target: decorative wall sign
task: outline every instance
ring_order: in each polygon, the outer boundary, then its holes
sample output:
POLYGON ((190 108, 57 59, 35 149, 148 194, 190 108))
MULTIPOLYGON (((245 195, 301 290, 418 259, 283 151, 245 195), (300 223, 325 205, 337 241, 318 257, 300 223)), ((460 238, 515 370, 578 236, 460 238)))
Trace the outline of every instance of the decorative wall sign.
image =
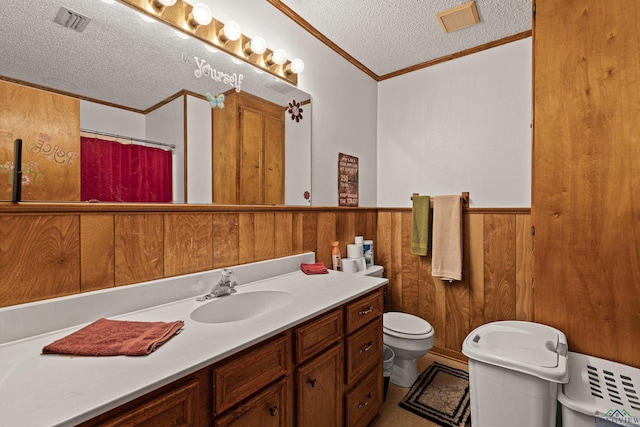
POLYGON ((195 64, 197 69, 194 72, 195 77, 200 78, 204 76, 209 76, 212 80, 233 86, 237 92, 241 92, 241 85, 243 78, 242 74, 233 73, 231 76, 223 71, 212 68, 210 64, 204 59, 196 57, 191 57, 182 52, 182 62, 189 64, 195 64))
POLYGON ((338 164, 338 184, 339 206, 347 206, 358 207, 358 158, 347 154, 339 153, 338 164))

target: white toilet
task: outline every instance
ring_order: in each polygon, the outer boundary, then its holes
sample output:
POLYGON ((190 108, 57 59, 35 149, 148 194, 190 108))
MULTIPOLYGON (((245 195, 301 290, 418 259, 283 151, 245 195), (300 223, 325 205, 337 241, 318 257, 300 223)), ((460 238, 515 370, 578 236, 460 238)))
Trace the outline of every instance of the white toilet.
POLYGON ((393 370, 389 382, 402 387, 411 387, 419 375, 415 361, 427 354, 434 345, 434 331, 431 325, 423 319, 407 313, 395 312, 388 312, 383 314, 383 343, 391 348, 395 354, 393 370))
MULTIPOLYGON (((423 319, 407 313, 395 312, 383 313, 383 343, 392 349, 395 354, 393 370, 389 382, 402 387, 411 387, 419 375, 417 368, 416 360, 427 354, 434 345, 434 331, 431 325, 423 319)), ((384 267, 375 265, 368 268, 361 273, 369 276, 382 277, 384 267)))

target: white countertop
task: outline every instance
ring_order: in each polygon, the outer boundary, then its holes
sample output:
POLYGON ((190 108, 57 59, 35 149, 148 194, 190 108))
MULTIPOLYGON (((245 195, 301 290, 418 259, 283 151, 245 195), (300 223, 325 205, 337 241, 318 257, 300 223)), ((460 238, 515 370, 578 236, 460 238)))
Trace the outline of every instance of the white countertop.
MULTIPOLYGON (((77 330, 104 315, 105 309, 84 324, 26 337, 0 344, 0 422, 4 427, 25 426, 72 426, 89 419, 211 364, 326 311, 386 284, 387 279, 331 271, 325 275, 305 275, 298 270, 274 277, 236 286, 238 293, 224 298, 231 298, 242 293, 263 290, 278 290, 288 292, 295 297, 290 305, 258 317, 229 323, 215 324, 200 323, 190 319, 190 312, 208 302, 196 301, 195 296, 108 317, 113 319, 143 321, 169 321, 184 320, 184 330, 150 355, 137 357, 74 357, 58 355, 41 355, 44 346, 77 330)), ((111 303, 118 290, 114 289, 92 296, 91 304, 97 307, 103 301, 111 303)), ((6 320, 15 318, 15 310, 9 318, 0 311, 2 329, 11 327, 6 320)), ((150 289, 161 292, 163 281, 156 281, 150 289)), ((180 280, 185 277, 203 277, 204 273, 169 279, 180 280)), ((46 307, 47 301, 34 307, 41 311, 46 307)), ((196 296, 203 284, 199 283, 193 291, 196 296)), ((28 304, 24 309, 34 310, 33 304, 28 304)), ((76 297, 66 297, 63 302, 67 303, 76 297)), ((296 260, 288 264, 300 266, 296 260)), ((62 317, 69 315, 61 312, 62 317)))

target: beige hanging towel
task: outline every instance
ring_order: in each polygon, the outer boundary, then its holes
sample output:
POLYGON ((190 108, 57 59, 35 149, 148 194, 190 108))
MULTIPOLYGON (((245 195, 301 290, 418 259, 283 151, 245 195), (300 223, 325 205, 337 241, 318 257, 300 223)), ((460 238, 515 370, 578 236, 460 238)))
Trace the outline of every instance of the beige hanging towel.
POLYGON ((439 277, 443 280, 450 281, 454 280, 458 281, 462 279, 462 207, 460 195, 449 195, 445 196, 434 196, 432 243, 432 276, 439 277))

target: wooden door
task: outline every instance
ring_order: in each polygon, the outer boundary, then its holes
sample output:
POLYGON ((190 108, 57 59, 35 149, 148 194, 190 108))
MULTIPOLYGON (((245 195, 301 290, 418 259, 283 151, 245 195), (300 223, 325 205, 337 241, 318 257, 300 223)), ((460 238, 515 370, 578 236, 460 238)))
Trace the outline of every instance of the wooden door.
POLYGON ((301 427, 314 426, 320 426, 333 427, 342 425, 342 394, 343 348, 341 344, 333 347, 318 356, 298 369, 296 375, 297 395, 298 399, 297 410, 297 425, 301 427))
POLYGON ((537 1, 534 25, 534 97, 535 101, 533 171, 532 223, 535 227, 534 278, 534 321, 557 327, 567 335, 570 350, 640 367, 639 341, 640 273, 640 204, 637 199, 640 186, 640 128, 638 119, 640 92, 640 39, 640 3, 626 0, 586 0, 565 2, 537 1))
POLYGON ((264 204, 284 204, 285 153, 284 152, 284 120, 283 116, 277 117, 265 114, 264 141, 265 160, 264 177, 264 204))
POLYGON ((263 189, 264 189, 263 170, 263 140, 264 116, 261 111, 250 108, 242 107, 240 117, 240 161, 239 176, 238 203, 243 204, 263 204, 264 200, 263 189))

